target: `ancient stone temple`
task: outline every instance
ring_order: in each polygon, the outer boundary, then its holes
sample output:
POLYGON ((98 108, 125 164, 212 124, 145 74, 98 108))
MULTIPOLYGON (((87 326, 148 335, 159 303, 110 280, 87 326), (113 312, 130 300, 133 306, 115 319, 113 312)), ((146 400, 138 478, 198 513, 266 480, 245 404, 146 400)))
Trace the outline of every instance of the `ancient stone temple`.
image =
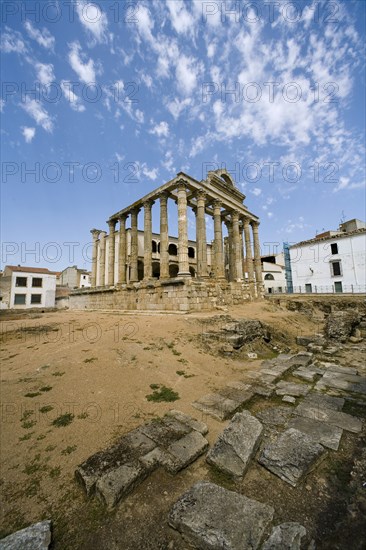
POLYGON ((259 238, 258 233, 259 219, 244 206, 245 195, 239 191, 227 170, 208 171, 206 180, 199 181, 180 171, 176 177, 132 204, 113 214, 107 222, 109 231, 92 229, 93 244, 91 288, 74 291, 70 297, 70 308, 128 309, 133 310, 177 310, 184 311, 209 309, 220 306, 240 303, 263 296, 263 289, 259 238), (168 200, 172 200, 177 204, 178 224, 178 237, 170 237, 168 225, 168 200), (188 239, 187 208, 194 210, 196 221, 196 241, 188 239), (152 232, 152 206, 157 200, 160 206, 160 234, 152 232), (207 242, 206 229, 206 216, 213 217, 214 237, 213 242, 207 242), (143 231, 138 229, 138 214, 143 209, 143 231), (223 238, 223 223, 227 229, 227 237, 223 238))

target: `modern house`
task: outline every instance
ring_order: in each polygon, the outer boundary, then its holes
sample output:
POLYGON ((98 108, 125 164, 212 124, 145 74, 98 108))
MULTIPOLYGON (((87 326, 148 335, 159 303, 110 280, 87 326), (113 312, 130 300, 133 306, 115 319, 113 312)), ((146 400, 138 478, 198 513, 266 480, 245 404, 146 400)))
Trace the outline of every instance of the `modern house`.
POLYGON ((293 293, 364 293, 366 289, 366 223, 356 219, 345 222, 341 223, 338 230, 324 232, 309 240, 300 242, 289 247, 293 293))
POLYGON ((90 276, 90 272, 84 269, 79 269, 76 265, 65 268, 61 273, 57 282, 58 285, 68 287, 71 289, 78 288, 89 288, 91 285, 90 276))
POLYGON ((275 255, 263 256, 261 258, 263 277, 263 281, 265 289, 265 294, 280 293, 285 293, 287 289, 287 285, 285 273, 285 265, 284 254, 280 253, 275 255))
POLYGON ((21 266, 6 266, 0 281, 1 287, 1 309, 47 308, 55 307, 56 273, 52 272, 45 268, 41 268, 21 266))

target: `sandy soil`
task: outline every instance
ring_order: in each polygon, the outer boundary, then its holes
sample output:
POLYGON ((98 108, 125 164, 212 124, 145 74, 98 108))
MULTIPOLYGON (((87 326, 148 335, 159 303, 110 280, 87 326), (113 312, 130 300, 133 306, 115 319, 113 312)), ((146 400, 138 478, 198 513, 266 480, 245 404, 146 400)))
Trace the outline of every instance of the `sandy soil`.
MULTIPOLYGON (((154 417, 162 416, 173 407, 201 419, 199 412, 190 405, 194 400, 232 380, 243 378, 247 369, 257 368, 270 351, 262 350, 258 360, 248 360, 245 351, 233 358, 215 356, 204 349, 201 335, 207 328, 208 318, 222 313, 175 315, 112 314, 64 311, 41 314, 2 316, 1 371, 1 485, 3 499, 1 519, 1 536, 44 518, 52 518, 54 526, 54 548, 103 548, 135 549, 184 548, 180 539, 166 524, 166 515, 174 500, 196 480, 207 476, 207 467, 203 458, 173 478, 164 472, 156 472, 131 495, 112 513, 107 513, 97 500, 87 501, 74 478, 75 467, 98 450, 105 448, 120 435, 154 417), (173 403, 155 403, 147 401, 146 396, 151 393, 150 384, 163 384, 177 391, 181 399, 173 403), (69 425, 58 427, 51 423, 66 412, 74 415, 69 425)), ((312 319, 265 302, 232 308, 229 314, 235 318, 254 318, 269 324, 281 342, 281 337, 295 350, 295 335, 318 332, 321 325, 320 317, 312 319)), ((211 444, 226 424, 205 416, 209 429, 208 439, 211 444)), ((246 477, 247 495, 258 473, 254 468, 246 477)), ((271 475, 261 468, 262 484, 271 475)))

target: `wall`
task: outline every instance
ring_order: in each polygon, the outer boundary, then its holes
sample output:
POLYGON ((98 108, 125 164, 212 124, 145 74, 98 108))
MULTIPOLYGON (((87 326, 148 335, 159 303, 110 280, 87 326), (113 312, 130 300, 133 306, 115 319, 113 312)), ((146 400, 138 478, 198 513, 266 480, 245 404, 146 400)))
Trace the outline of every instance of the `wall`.
POLYGON ((290 248, 290 254, 294 292, 298 292, 298 287, 301 287, 301 291, 305 292, 305 284, 311 284, 314 292, 315 286, 320 293, 319 287, 331 287, 335 282, 342 281, 343 292, 352 291, 352 284, 354 292, 365 292, 366 278, 366 233, 356 234, 357 235, 345 236, 324 240, 290 248), (342 276, 332 276, 330 262, 333 260, 340 260, 342 268, 342 276), (331 254, 331 243, 337 243, 338 247, 338 254, 331 254))
POLYGON ((56 280, 56 276, 54 275, 22 272, 13 272, 11 281, 10 302, 10 307, 15 309, 34 308, 46 308, 55 306, 56 280), (26 294, 26 304, 14 305, 14 294, 26 294), (16 277, 27 277, 27 287, 16 287, 16 277), (31 304, 31 294, 42 294, 41 304, 31 304), (32 287, 32 277, 42 278, 42 287, 32 287))
POLYGON ((161 282, 141 283, 126 286, 119 289, 98 289, 73 291, 69 298, 69 309, 107 309, 175 311, 195 311, 210 310, 218 306, 234 305, 244 303, 250 300, 249 285, 242 283, 231 283, 211 281, 196 281, 192 279, 180 279, 176 278, 161 282))
POLYGON ((286 287, 287 285, 285 276, 285 272, 284 268, 279 265, 267 262, 262 263, 263 278, 263 282, 265 289, 265 293, 286 292, 286 287), (271 274, 274 278, 273 280, 266 280, 265 277, 267 274, 271 274))

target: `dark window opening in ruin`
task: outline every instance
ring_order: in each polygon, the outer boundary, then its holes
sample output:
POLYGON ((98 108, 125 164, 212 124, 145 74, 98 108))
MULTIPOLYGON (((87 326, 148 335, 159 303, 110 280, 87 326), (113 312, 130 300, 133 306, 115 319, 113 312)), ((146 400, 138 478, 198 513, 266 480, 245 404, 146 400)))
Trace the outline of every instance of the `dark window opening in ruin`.
POLYGON ((152 276, 155 278, 160 278, 160 263, 158 262, 152 262, 152 276))
POLYGON ((176 256, 178 255, 177 245, 172 243, 170 244, 168 249, 169 255, 176 256))
POLYGON ((157 244, 155 240, 152 240, 152 253, 156 253, 157 251, 157 244))
POLYGON ((341 268, 341 262, 339 261, 333 261, 335 262, 331 262, 331 271, 333 276, 340 276, 342 275, 341 268))
POLYGON ((334 256, 334 254, 338 254, 338 244, 336 243, 332 243, 331 246, 331 252, 334 256))
POLYGON ((189 272, 190 270, 191 277, 195 277, 196 276, 196 272, 194 268, 193 267, 189 267, 189 272))
POLYGON ((312 293, 312 285, 310 284, 305 284, 305 292, 308 293, 312 293))
POLYGON ((264 278, 266 280, 274 280, 274 276, 271 274, 266 274, 264 278))
MULTIPOLYGON (((27 287, 27 277, 16 277, 16 287, 27 287)), ((19 296, 21 296, 20 294, 19 296)))
POLYGON ((157 249, 158 253, 160 253, 160 242, 158 242, 157 249))
POLYGON ((26 295, 24 294, 15 294, 14 297, 14 305, 25 305, 26 303, 26 295))
POLYGON ((32 281, 32 287, 42 287, 42 278, 34 278, 33 276, 32 281))
POLYGON ((42 296, 41 294, 32 294, 31 297, 31 304, 41 304, 41 300, 42 296))
POLYGON ((178 265, 174 264, 171 264, 169 267, 169 275, 172 279, 173 278, 177 277, 179 270, 179 269, 178 265))
POLYGON ((140 260, 138 260, 138 281, 139 281, 143 280, 144 276, 144 262, 140 260))
POLYGON ((195 249, 192 247, 188 247, 188 257, 191 258, 195 258, 195 249))

